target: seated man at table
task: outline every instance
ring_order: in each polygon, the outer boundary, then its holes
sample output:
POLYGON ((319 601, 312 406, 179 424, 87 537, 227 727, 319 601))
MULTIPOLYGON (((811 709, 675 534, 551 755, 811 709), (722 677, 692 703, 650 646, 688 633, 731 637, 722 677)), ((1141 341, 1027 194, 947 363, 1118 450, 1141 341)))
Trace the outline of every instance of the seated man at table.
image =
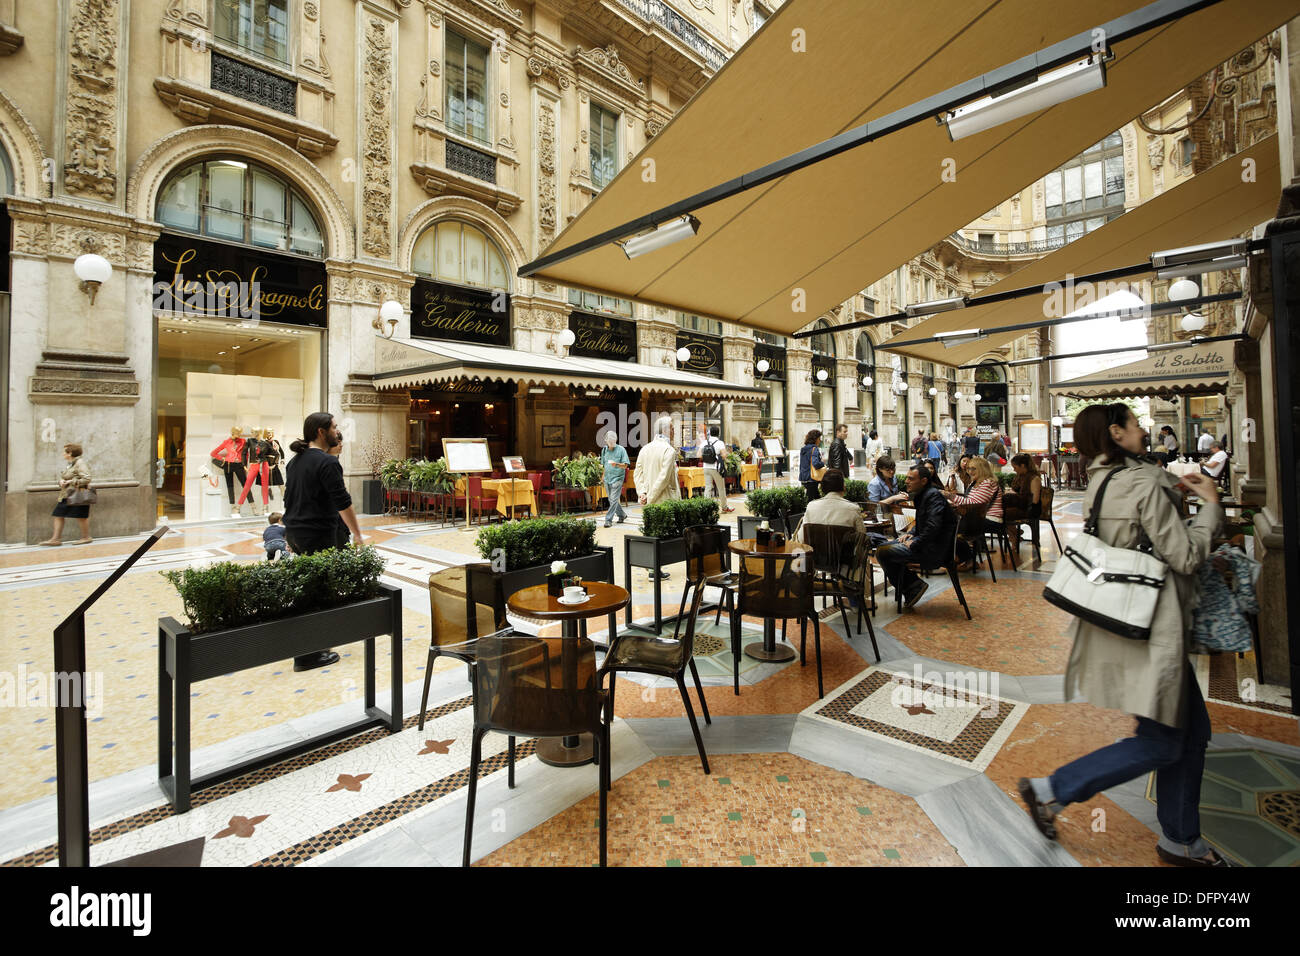
POLYGON ((844 499, 845 477, 838 469, 828 468, 823 476, 820 485, 822 497, 808 503, 805 515, 795 533, 795 540, 805 544, 804 527, 809 524, 846 526, 861 532, 865 532, 861 509, 854 503, 844 499))
POLYGON ((950 556, 957 515, 945 499, 936 476, 927 464, 914 465, 907 473, 906 484, 907 490, 916 506, 916 519, 914 532, 900 536, 897 541, 883 546, 877 551, 877 560, 889 581, 903 594, 905 607, 913 607, 928 588, 928 584, 914 572, 907 570, 906 565, 914 562, 927 569, 941 566, 950 556))
POLYGON ((1228 454, 1223 451, 1220 442, 1214 440, 1210 447, 1210 456, 1201 469, 1202 473, 1214 479, 1219 479, 1228 460, 1228 454))

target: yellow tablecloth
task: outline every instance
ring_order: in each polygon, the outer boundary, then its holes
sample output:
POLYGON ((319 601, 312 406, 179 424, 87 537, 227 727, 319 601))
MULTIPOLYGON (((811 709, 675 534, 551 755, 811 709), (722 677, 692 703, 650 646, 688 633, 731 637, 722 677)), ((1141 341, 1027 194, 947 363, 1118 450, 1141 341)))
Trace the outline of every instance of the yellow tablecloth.
POLYGON ((756 486, 760 479, 760 464, 742 464, 740 482, 742 489, 746 487, 752 481, 756 486))
POLYGON ((702 490, 706 489, 706 480, 703 467, 693 466, 681 467, 677 469, 679 483, 686 491, 687 495, 692 494, 694 489, 698 488, 702 490))
MULTIPOLYGON (((532 483, 525 479, 483 479, 481 484, 484 494, 496 494, 496 510, 502 515, 508 517, 510 507, 528 507, 533 515, 537 513, 532 483), (513 481, 513 499, 510 486, 513 481)), ((456 481, 455 492, 457 496, 464 496, 466 492, 466 478, 461 478, 456 481)))

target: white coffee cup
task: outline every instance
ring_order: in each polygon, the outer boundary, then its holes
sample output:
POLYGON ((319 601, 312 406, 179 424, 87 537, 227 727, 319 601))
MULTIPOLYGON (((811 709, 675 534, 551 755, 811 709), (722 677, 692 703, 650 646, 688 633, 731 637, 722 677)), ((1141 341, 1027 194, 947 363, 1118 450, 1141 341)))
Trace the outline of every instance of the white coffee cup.
POLYGON ((564 597, 566 601, 576 602, 586 597, 586 591, 580 586, 569 586, 564 589, 564 597))

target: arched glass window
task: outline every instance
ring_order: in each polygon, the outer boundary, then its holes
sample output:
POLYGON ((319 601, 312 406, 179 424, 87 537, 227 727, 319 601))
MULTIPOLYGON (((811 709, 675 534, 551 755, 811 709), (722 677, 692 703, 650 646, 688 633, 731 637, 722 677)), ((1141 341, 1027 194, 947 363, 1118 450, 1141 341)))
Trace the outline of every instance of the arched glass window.
POLYGON ((0 202, 6 196, 14 192, 15 188, 15 182, 10 161, 6 151, 1 145, 0 148, 0 202))
POLYGON ((473 225, 456 220, 443 220, 433 224, 422 233, 413 250, 411 268, 416 274, 437 280, 471 287, 510 291, 510 274, 504 255, 490 237, 473 225))
POLYGON ((856 356, 859 363, 874 366, 875 364, 875 350, 870 338, 866 333, 862 333, 858 339, 856 347, 856 356))
POLYGON ((326 253, 317 218, 305 197, 282 177, 259 165, 236 159, 215 159, 197 162, 172 174, 160 191, 156 208, 157 220, 171 229, 225 241, 320 258, 326 253))
POLYGON ((836 355, 835 343, 830 324, 825 319, 821 319, 813 326, 817 333, 810 337, 810 348, 815 353, 832 357, 836 355))

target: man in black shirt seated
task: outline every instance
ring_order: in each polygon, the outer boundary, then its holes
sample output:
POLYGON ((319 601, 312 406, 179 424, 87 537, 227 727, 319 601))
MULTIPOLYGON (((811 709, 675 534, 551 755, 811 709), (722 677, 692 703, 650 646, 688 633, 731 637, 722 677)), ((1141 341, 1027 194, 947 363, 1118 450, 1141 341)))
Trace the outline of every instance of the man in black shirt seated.
MULTIPOLYGON (((295 453, 286 466, 284 525, 287 542, 295 555, 305 555, 332 548, 346 548, 350 534, 358 548, 364 543, 351 498, 344 483, 342 467, 338 457, 328 452, 342 444, 342 436, 331 413, 318 411, 305 419, 303 438, 291 443, 290 450, 295 453)), ((340 659, 336 651, 325 650, 295 658, 294 671, 303 671, 333 664, 340 659)))
POLYGON ((877 552, 877 560, 889 580, 903 594, 905 607, 913 607, 928 588, 928 584, 905 566, 909 563, 919 563, 923 569, 936 568, 950 560, 957 515, 949 505, 928 462, 912 466, 906 477, 906 489, 916 506, 916 518, 914 532, 900 536, 896 542, 881 547, 877 552))

